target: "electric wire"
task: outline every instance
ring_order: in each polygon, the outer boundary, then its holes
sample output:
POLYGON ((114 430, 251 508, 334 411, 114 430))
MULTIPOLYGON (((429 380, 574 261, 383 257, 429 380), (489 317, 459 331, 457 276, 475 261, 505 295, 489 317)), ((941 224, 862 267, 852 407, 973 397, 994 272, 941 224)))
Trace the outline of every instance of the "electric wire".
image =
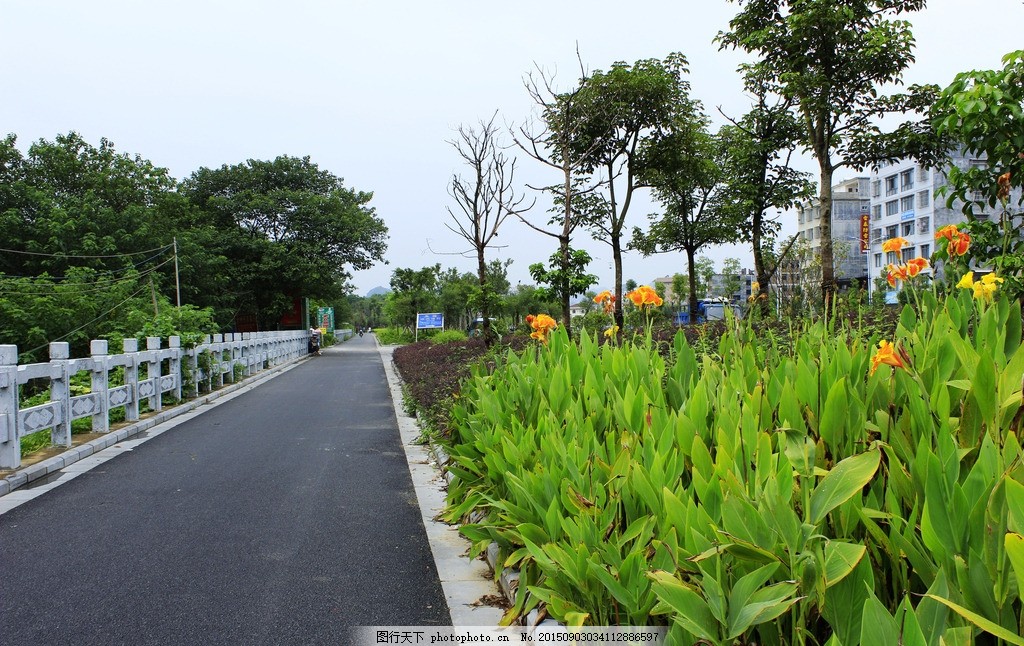
POLYGON ((44 348, 48 347, 50 343, 58 342, 104 318, 129 301, 150 287, 145 285, 110 309, 102 313, 93 319, 70 331, 54 340, 27 351, 27 353, 33 353, 44 348))
MULTIPOLYGON (((148 263, 163 255, 163 251, 133 264, 127 268, 112 270, 100 270, 105 274, 127 273, 148 263)), ((65 276, 46 276, 46 280, 59 281, 64 285, 92 285, 101 282, 116 282, 123 279, 106 279, 89 282, 76 283, 72 282, 63 282, 71 279, 73 277, 65 276)), ((0 280, 7 278, 45 278, 42 276, 28 275, 6 274, 0 272, 0 280)))
POLYGON ((39 252, 22 251, 2 248, 0 248, 0 252, 27 255, 41 256, 55 258, 93 259, 112 258, 118 258, 151 253, 159 251, 165 251, 173 247, 173 245, 167 245, 163 247, 141 251, 121 254, 103 255, 87 255, 65 254, 55 254, 39 252))
MULTIPOLYGON (((22 296, 54 296, 62 294, 56 288, 61 287, 72 288, 87 285, 93 286, 90 288, 76 289, 74 294, 90 294, 109 290, 115 285, 120 283, 137 280, 149 276, 162 267, 173 262, 173 258, 162 262, 147 270, 136 275, 126 276, 117 279, 99 280, 93 283, 60 283, 49 285, 50 289, 46 291, 26 291, 16 288, 4 288, 2 279, 0 279, 0 294, 11 296, 17 295, 22 296), (98 287, 95 285, 103 285, 98 287)), ((33 284, 25 287, 43 287, 45 284, 33 284)))

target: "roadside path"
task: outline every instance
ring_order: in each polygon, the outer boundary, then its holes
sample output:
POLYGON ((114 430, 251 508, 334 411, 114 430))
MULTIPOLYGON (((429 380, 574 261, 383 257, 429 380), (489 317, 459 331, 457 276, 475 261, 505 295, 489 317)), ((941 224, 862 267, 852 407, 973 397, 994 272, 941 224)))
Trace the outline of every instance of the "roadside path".
POLYGON ((381 360, 373 336, 353 339, 175 427, 28 502, 0 515, 0 644, 344 644, 351 625, 442 625, 451 622, 405 457, 381 360))

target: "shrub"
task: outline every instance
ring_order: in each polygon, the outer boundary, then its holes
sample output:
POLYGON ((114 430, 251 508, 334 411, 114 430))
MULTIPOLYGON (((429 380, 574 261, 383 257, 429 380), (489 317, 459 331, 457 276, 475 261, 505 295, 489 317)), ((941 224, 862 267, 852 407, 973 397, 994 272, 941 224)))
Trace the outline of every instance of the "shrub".
POLYGON ((452 329, 450 330, 446 330, 436 333, 429 337, 430 341, 435 344, 444 344, 448 343, 466 341, 468 338, 467 334, 459 330, 452 329))
POLYGON ((403 328, 398 328, 390 327, 388 328, 375 328, 373 332, 377 337, 378 341, 383 345, 400 345, 414 343, 414 334, 408 330, 403 328))

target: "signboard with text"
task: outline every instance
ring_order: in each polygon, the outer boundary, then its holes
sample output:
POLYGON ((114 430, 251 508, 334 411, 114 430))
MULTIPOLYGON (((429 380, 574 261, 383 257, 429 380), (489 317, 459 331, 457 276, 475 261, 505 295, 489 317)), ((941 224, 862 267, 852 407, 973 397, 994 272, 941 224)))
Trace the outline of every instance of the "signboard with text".
POLYGON ((865 213, 861 215, 860 230, 860 249, 861 253, 868 253, 870 244, 870 218, 869 214, 865 213))
POLYGON ((443 317, 443 313, 417 313, 417 329, 443 329, 444 325, 443 317))
POLYGON ((318 327, 332 334, 335 328, 334 313, 333 307, 320 307, 318 310, 317 323, 318 321, 318 327))

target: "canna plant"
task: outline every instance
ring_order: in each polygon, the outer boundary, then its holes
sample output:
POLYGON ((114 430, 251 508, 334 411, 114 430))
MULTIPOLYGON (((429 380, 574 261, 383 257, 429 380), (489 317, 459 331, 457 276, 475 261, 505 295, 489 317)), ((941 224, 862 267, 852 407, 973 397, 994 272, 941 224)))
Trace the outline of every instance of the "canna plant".
POLYGON ((1021 463, 1022 381, 1024 374, 1020 305, 993 293, 991 302, 971 289, 939 297, 922 290, 918 309, 905 306, 893 339, 866 338, 856 330, 819 322, 781 344, 740 324, 700 356, 679 333, 664 358, 644 338, 617 347, 584 335, 574 344, 561 329, 552 330, 549 343, 508 355, 496 370, 476 369, 452 411, 450 521, 470 520, 460 530, 474 542, 473 555, 496 542, 505 565, 520 569, 520 584, 508 623, 539 606, 568 625, 668 623, 670 642, 724 644, 1024 643, 1020 621, 1024 575, 1024 467, 1021 463))

